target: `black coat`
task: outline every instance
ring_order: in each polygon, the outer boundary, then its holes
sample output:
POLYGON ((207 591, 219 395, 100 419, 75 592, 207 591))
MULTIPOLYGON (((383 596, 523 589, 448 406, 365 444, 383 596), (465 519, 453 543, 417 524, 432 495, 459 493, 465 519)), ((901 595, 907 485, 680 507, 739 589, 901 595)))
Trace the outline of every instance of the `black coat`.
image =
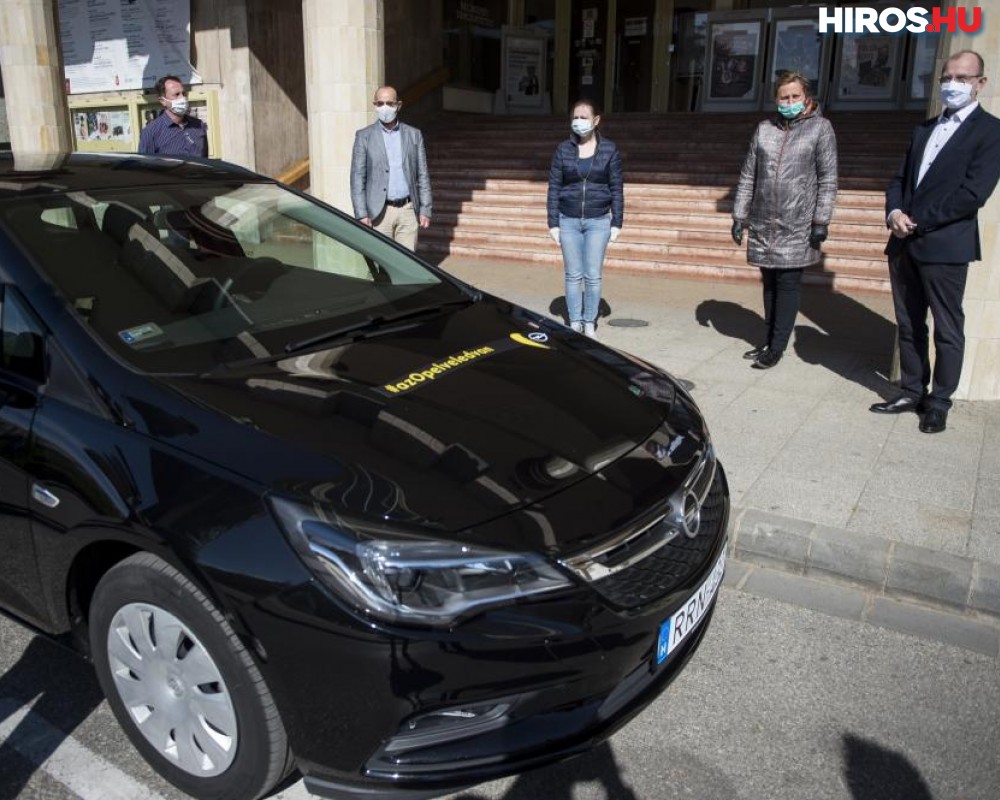
POLYGON ((548 228, 558 227, 560 214, 576 218, 596 218, 611 212, 611 227, 622 228, 624 207, 622 162, 619 151, 611 140, 597 134, 598 142, 591 168, 582 172, 579 167, 578 145, 575 136, 560 143, 555 152, 550 169, 547 203, 548 228))
POLYGON ((926 144, 939 118, 930 118, 915 128, 905 158, 886 191, 886 216, 897 208, 906 213, 918 224, 916 232, 905 239, 891 237, 884 252, 891 257, 897 255, 905 245, 911 258, 923 263, 964 264, 981 258, 977 213, 989 198, 1000 179, 1000 120, 978 107, 964 120, 937 156, 919 185, 915 185, 926 144))

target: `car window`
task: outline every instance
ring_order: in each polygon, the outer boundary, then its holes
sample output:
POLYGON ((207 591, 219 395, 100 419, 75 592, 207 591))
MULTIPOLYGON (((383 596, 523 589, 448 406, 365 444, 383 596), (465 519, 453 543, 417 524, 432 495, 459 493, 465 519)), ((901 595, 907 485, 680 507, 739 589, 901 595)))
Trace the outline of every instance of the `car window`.
POLYGON ((0 343, 0 368, 38 384, 45 382, 45 373, 44 338, 42 330, 26 309, 23 301, 13 289, 6 287, 0 305, 0 330, 2 330, 2 343, 0 343))
POLYGON ((227 363, 282 355, 289 343, 299 343, 371 318, 390 317, 462 298, 462 289, 382 236, 278 185, 258 183, 193 184, 179 182, 176 186, 79 192, 56 198, 30 199, 0 209, 0 219, 39 269, 65 297, 83 323, 108 346, 137 367, 150 372, 201 373, 227 363))

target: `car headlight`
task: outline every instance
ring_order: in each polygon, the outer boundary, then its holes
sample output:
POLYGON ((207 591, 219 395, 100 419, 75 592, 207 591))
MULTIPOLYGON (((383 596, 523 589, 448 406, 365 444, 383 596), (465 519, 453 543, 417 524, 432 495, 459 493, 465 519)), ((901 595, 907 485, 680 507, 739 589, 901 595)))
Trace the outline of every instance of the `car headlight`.
POLYGON ((268 498, 271 508, 296 551, 324 584, 353 606, 380 620, 392 623, 445 627, 470 614, 528 597, 570 587, 570 580, 538 554, 504 552, 462 543, 412 537, 385 529, 374 530, 330 516, 317 508, 274 496, 268 498))

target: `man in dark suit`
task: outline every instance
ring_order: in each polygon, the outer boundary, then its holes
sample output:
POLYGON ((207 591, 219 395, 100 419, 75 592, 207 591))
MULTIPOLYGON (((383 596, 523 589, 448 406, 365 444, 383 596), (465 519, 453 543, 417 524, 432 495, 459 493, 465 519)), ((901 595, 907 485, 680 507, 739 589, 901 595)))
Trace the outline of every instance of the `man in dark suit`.
POLYGON ((416 247, 418 228, 428 228, 432 212, 432 194, 422 133, 416 128, 399 122, 398 114, 402 105, 393 86, 382 86, 373 97, 378 122, 357 131, 353 149, 350 180, 352 201, 355 217, 365 224, 371 226, 412 250, 416 247))
POLYGON ((980 107, 977 96, 986 84, 982 56, 972 51, 961 51, 949 57, 939 78, 943 113, 916 127, 901 167, 886 191, 886 221, 892 235, 886 248, 898 330, 902 393, 892 400, 871 405, 872 412, 890 414, 915 411, 921 414, 920 430, 930 434, 945 430, 951 398, 960 381, 965 345, 963 299, 969 262, 981 258, 977 213, 990 197, 1000 178, 1000 121, 980 107), (934 321, 935 360, 932 384, 927 317, 928 309, 934 321))

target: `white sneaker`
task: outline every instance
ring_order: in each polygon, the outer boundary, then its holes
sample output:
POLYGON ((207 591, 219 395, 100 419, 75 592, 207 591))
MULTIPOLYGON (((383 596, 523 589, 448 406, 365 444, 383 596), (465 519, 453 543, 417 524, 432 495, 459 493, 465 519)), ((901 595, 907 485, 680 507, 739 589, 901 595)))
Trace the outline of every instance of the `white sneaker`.
POLYGON ((583 326, 583 332, 586 337, 597 340, 598 338, 596 331, 596 324, 593 322, 585 322, 583 326))
POLYGON ((575 321, 571 322, 570 326, 573 331, 578 333, 582 333, 584 329, 583 321, 575 321))

